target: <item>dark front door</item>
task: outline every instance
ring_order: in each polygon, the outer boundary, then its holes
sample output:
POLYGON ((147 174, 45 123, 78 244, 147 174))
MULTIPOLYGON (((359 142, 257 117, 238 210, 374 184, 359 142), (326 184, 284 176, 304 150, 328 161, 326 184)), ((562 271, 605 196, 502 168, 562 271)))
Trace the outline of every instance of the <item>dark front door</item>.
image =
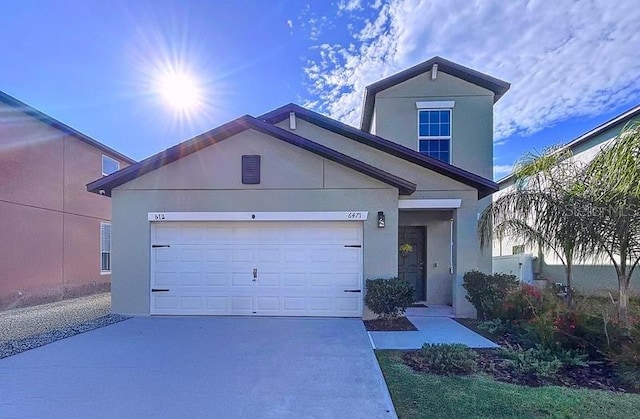
POLYGON ((408 252, 398 252, 398 264, 399 278, 407 280, 415 289, 415 297, 416 301, 426 301, 424 270, 424 261, 425 231, 424 227, 399 227, 399 236, 398 245, 401 247, 406 244, 411 246, 412 250, 408 252))

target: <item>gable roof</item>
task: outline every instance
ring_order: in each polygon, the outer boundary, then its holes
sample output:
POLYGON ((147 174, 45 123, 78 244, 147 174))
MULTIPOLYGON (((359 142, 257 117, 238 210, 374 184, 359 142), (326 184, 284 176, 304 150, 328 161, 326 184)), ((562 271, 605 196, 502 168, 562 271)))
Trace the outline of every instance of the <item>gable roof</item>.
POLYGON ((308 151, 357 171, 396 188, 399 190, 400 195, 410 195, 417 189, 415 184, 332 149, 250 116, 246 115, 170 148, 110 175, 87 184, 87 191, 111 196, 112 189, 136 178, 235 135, 248 129, 252 129, 308 151))
POLYGON ((290 112, 295 112, 296 116, 310 123, 384 152, 435 172, 477 189, 479 200, 497 191, 499 186, 492 181, 457 167, 418 152, 388 140, 350 126, 297 105, 291 103, 258 117, 271 124, 275 124, 289 117, 290 112))
POLYGON ((71 136, 72 136, 114 157, 116 157, 130 164, 135 163, 135 160, 95 140, 80 132, 32 107, 5 93, 0 91, 0 101, 19 110, 36 119, 71 136))
MULTIPOLYGON (((619 125, 625 124, 640 115, 640 104, 601 124, 571 141, 557 150, 556 153, 564 151, 568 149, 572 149, 615 127, 619 125)), ((511 173, 496 182, 500 186, 510 181, 515 176, 511 173)))
POLYGON ((506 82, 493 77, 463 66, 438 56, 436 56, 426 61, 367 86, 365 90, 363 109, 361 120, 361 130, 369 132, 371 127, 376 94, 391 87, 406 81, 423 73, 429 72, 434 64, 438 64, 438 70, 481 87, 485 88, 494 92, 494 103, 498 101, 510 88, 510 84, 506 82))

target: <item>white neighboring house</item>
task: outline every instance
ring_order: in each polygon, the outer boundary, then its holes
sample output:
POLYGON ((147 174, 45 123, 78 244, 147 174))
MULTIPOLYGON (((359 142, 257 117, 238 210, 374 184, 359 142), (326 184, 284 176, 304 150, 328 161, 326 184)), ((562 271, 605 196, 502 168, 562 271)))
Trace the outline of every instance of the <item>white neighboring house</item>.
MULTIPOLYGON (((525 282, 530 282, 530 278, 537 279, 545 279, 552 283, 556 282, 565 283, 565 273, 563 263, 551 252, 539 253, 537 249, 527 247, 513 238, 499 240, 494 238, 492 251, 493 257, 493 272, 499 272, 512 273, 525 282)), ((626 124, 632 121, 640 122, 640 104, 630 109, 573 140, 562 148, 571 150, 573 159, 582 162, 589 162, 606 145, 619 134, 626 124)), ((602 294, 617 290, 617 281, 614 267, 605 260, 595 260, 591 263, 579 262, 574 265, 574 288, 580 292, 587 293, 602 294)), ((510 174, 497 182, 500 190, 492 196, 494 201, 514 188, 514 175, 510 174)), ((631 289, 637 293, 640 288, 640 271, 635 271, 631 284, 631 289)))

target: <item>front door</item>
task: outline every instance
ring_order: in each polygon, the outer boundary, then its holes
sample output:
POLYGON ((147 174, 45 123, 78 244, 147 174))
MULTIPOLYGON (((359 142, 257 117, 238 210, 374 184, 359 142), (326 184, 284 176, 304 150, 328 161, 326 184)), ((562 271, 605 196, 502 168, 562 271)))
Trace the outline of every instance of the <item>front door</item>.
POLYGON ((411 251, 398 252, 398 272, 399 278, 407 280, 414 288, 415 301, 426 301, 424 270, 424 261, 425 231, 424 227, 399 227, 399 233, 398 244, 401 249, 405 244, 405 250, 410 246, 411 251))

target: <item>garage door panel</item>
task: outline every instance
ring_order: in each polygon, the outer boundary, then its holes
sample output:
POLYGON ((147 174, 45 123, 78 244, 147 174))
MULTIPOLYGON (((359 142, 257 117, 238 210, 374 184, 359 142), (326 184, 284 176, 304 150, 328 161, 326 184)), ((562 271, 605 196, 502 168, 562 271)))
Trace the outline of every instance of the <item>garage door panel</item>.
POLYGON ((179 272, 156 272, 155 285, 159 287, 178 285, 179 281, 179 272))
POLYGON ((231 312, 241 314, 253 314, 253 297, 247 297, 231 296, 230 298, 231 302, 231 312))
POLYGON ((224 314, 228 313, 229 305, 228 303, 229 297, 223 296, 217 297, 206 297, 206 304, 207 310, 218 313, 215 314, 224 314))
POLYGON ((167 293, 151 293, 151 314, 283 315, 288 316, 340 316, 359 317, 362 313, 362 293, 344 293, 345 290, 362 290, 362 224, 350 222, 259 222, 252 223, 196 222, 156 223, 152 229, 155 244, 171 245, 170 247, 154 248, 152 252, 152 286, 170 289, 167 293), (253 269, 257 269, 257 276, 254 282, 253 269))
POLYGON ((256 254, 258 262, 281 262, 281 255, 282 251, 279 249, 273 249, 268 248, 264 249, 257 249, 256 254))
POLYGON ((230 274, 226 272, 205 272, 205 285, 213 287, 227 287, 230 283, 230 274))
POLYGON ((180 284, 187 287, 200 286, 204 283, 202 273, 198 272, 185 272, 180 274, 180 284))
POLYGON ((154 299, 156 309, 160 311, 167 311, 171 314, 180 308, 180 299, 178 296, 156 295, 154 299))
POLYGON ((186 247, 181 250, 180 259, 185 262, 189 262, 194 261, 199 262, 203 260, 203 248, 186 247))
POLYGON ((205 250, 205 260, 209 262, 224 262, 232 260, 232 252, 230 249, 226 249, 213 247, 207 247, 205 250))
POLYGON ((206 227, 201 229, 204 231, 204 242, 208 244, 227 244, 232 241, 233 235, 233 229, 230 227, 206 227))
POLYGON ((234 272, 231 276, 232 278, 231 285, 236 287, 240 286, 241 287, 254 287, 253 279, 252 275, 245 272, 234 272))
POLYGON ((153 250, 155 254, 155 260, 158 262, 176 262, 179 258, 179 250, 175 248, 171 249, 172 248, 155 248, 153 250))

